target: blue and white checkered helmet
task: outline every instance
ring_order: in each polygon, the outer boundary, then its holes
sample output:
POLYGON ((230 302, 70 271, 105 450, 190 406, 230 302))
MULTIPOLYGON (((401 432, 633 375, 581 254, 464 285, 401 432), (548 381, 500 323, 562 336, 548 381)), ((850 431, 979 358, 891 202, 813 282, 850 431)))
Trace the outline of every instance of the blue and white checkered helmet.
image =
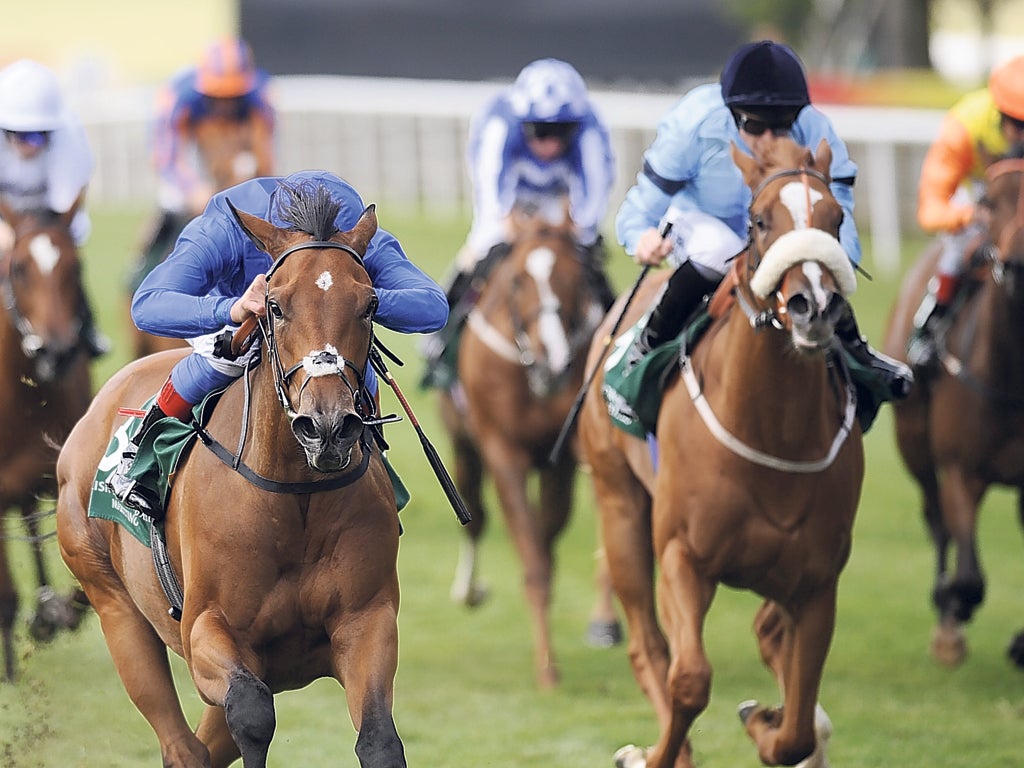
POLYGON ((582 120, 588 111, 588 99, 586 86, 580 74, 569 63, 551 58, 533 61, 520 72, 510 92, 510 102, 514 112, 522 122, 548 122, 553 123, 574 122, 582 120))

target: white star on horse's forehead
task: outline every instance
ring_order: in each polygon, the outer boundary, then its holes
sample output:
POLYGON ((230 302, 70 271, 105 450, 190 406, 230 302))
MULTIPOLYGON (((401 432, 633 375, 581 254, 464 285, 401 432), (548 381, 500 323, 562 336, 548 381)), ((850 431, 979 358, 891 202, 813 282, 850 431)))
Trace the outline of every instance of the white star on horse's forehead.
POLYGON ((60 256, 59 250, 48 235, 44 234, 40 234, 31 239, 29 247, 30 253, 37 264, 40 271, 47 274, 51 272, 59 260, 60 256))
POLYGON ((324 291, 327 291, 333 284, 333 278, 329 271, 324 270, 316 279, 316 285, 324 291))
POLYGON ((806 229, 810 224, 810 218, 814 205, 823 198, 822 193, 817 190, 809 188, 806 184, 797 182, 789 182, 783 186, 779 193, 780 200, 790 211, 796 229, 806 229))

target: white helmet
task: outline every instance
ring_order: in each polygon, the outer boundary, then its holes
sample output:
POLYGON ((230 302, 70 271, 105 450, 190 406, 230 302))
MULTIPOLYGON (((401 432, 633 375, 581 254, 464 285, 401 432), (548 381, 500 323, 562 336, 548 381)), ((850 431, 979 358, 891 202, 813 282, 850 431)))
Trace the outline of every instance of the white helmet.
POLYGON ((535 61, 525 67, 518 76, 511 90, 510 100, 514 113, 524 122, 573 122, 582 120, 588 112, 587 90, 581 75, 569 64, 560 60, 549 58, 535 61))
POLYGON ((52 131, 60 125, 63 111, 63 100, 56 77, 52 71, 40 63, 27 59, 22 59, 12 63, 0 72, 0 129, 19 132, 52 131))

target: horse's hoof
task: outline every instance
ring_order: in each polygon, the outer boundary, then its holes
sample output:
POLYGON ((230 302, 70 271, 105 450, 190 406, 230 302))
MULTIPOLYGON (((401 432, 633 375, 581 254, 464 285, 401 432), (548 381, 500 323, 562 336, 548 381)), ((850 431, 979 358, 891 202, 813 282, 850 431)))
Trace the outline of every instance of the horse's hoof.
POLYGON ((1020 668, 1024 668, 1024 629, 1012 639, 1007 651, 1008 656, 1014 665, 1020 668))
POLYGON ((609 621, 596 619, 589 622, 586 638, 586 641, 589 646, 596 648, 609 648, 621 643, 623 638, 621 626, 617 620, 611 620, 609 621))
POLYGON ((622 747, 616 751, 614 758, 616 768, 646 768, 646 749, 631 744, 622 747))
POLYGON ((451 593, 451 600, 468 608, 476 608, 485 602, 489 596, 489 589, 486 584, 476 583, 466 588, 457 588, 453 587, 451 593))
POLYGON ((739 704, 737 712, 742 724, 745 725, 755 710, 759 707, 759 703, 755 700, 747 700, 739 704))
POLYGON ((957 668, 963 663, 967 655, 967 648, 965 636, 962 627, 959 623, 951 623, 945 622, 937 626, 933 634, 930 649, 932 657, 943 666, 950 668, 957 668))

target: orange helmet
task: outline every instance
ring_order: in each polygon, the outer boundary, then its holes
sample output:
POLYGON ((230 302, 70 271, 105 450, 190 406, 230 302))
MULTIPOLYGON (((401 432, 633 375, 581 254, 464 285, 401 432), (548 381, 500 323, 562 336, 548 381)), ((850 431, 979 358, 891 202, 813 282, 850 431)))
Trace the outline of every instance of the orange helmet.
POLYGON ((996 105, 1000 112, 1016 120, 1024 120, 1024 56, 1017 56, 993 70, 989 80, 989 90, 996 105))
POLYGON ((256 87, 256 71, 251 48, 243 39, 227 38, 218 41, 210 46, 203 55, 197 71, 196 90, 204 95, 217 98, 234 98, 250 94, 256 87))

